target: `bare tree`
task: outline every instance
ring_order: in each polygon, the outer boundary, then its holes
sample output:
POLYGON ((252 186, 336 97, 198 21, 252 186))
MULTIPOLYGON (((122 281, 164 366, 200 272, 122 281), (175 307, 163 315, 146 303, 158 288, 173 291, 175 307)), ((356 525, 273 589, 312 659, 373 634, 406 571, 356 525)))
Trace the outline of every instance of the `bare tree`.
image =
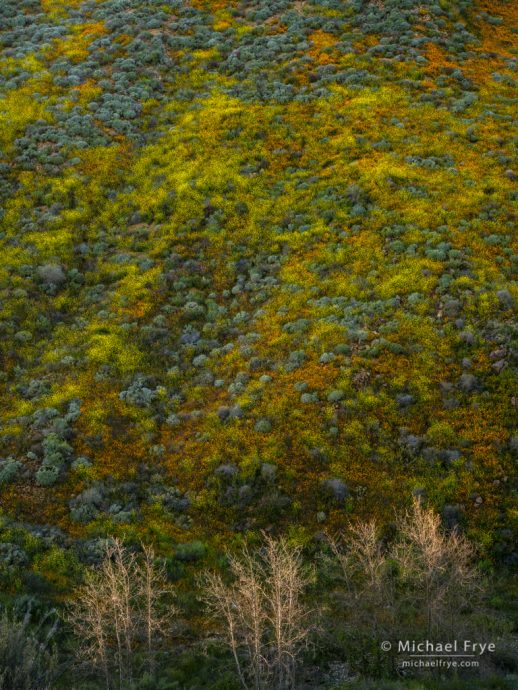
POLYGON ((354 619, 356 625, 360 624, 360 629, 367 629, 370 635, 379 636, 393 626, 395 614, 395 591, 391 570, 388 566, 389 556, 380 538, 380 529, 374 520, 350 526, 345 549, 342 544, 335 540, 330 540, 331 549, 340 567, 341 576, 346 588, 345 600, 349 617, 354 619))
POLYGON ((105 585, 101 586, 101 574, 93 570, 86 573, 84 585, 76 592, 75 600, 71 601, 65 614, 65 618, 70 624, 79 643, 77 654, 79 659, 102 672, 107 690, 111 687, 110 678, 110 664, 109 657, 111 653, 110 645, 112 636, 111 623, 112 613, 110 609, 112 605, 107 594, 105 585))
POLYGON ((143 545, 143 557, 140 562, 136 554, 124 546, 117 538, 108 548, 100 568, 91 570, 87 573, 84 585, 78 590, 74 599, 69 606, 67 618, 79 642, 78 655, 81 660, 102 673, 107 690, 114 688, 121 690, 130 686, 141 658, 145 658, 148 669, 153 673, 155 664, 155 642, 164 632, 166 618, 175 612, 171 606, 166 614, 162 612, 164 598, 170 591, 162 568, 156 565, 153 550, 143 545), (141 643, 145 639, 144 650, 141 643))
MULTIPOLYGON (((111 616, 111 621, 116 643, 116 664, 119 674, 120 687, 131 683, 133 674, 134 646, 136 627, 136 621, 133 614, 137 606, 133 577, 135 572, 135 555, 123 546, 121 540, 116 540, 109 549, 101 569, 102 580, 97 582, 101 590, 103 584, 109 605, 108 612, 111 616)), ((109 619, 104 622, 109 623, 109 619)))
POLYGON ((224 638, 233 655, 238 675, 244 690, 291 690, 294 686, 301 650, 307 642, 311 627, 308 617, 309 612, 303 601, 303 594, 311 578, 304 572, 300 548, 292 546, 284 537, 276 540, 266 535, 264 549, 254 556, 246 547, 239 555, 229 555, 230 570, 233 580, 227 585, 219 574, 207 573, 203 579, 203 598, 213 615, 223 626, 224 638))
POLYGON ((303 574, 302 558, 300 549, 292 547, 284 538, 278 541, 268 538, 266 542, 266 551, 265 558, 269 583, 268 597, 270 601, 270 610, 268 619, 273 630, 272 668, 274 672, 275 688, 294 688, 297 656, 302 646, 307 640, 309 630, 307 618, 307 611, 302 598, 305 589, 309 582, 308 577, 303 574))
POLYGON ((140 598, 140 619, 145 633, 147 662, 149 672, 154 675, 156 664, 156 641, 166 635, 168 622, 178 611, 170 603, 166 610, 162 607, 163 603, 171 594, 171 588, 167 583, 164 565, 157 565, 153 549, 148 545, 142 545, 143 557, 136 570, 137 578, 136 584, 137 588, 136 596, 140 598))
POLYGON ((414 498, 412 507, 398 518, 397 523, 399 538, 392 551, 394 559, 398 565, 403 586, 402 591, 413 609, 420 615, 429 637, 444 632, 454 633, 462 622, 461 614, 467 603, 481 592, 481 577, 474 564, 474 549, 467 539, 455 529, 447 533, 442 530, 440 516, 432 510, 425 508, 419 499, 414 498))
POLYGON ((410 637, 419 632, 429 638, 458 634, 474 623, 468 616, 463 616, 469 602, 473 603, 482 589, 480 576, 474 563, 474 551, 468 540, 457 531, 445 532, 441 527, 441 517, 415 497, 410 509, 396 517, 396 538, 389 544, 381 539, 379 526, 373 521, 350 525, 347 537, 342 542, 330 539, 331 548, 344 585, 342 597, 346 619, 346 635, 354 648, 355 640, 365 647, 367 638, 378 641, 362 661, 380 664, 390 663, 390 656, 379 654, 379 640, 410 637))
POLYGON ((267 596, 264 586, 265 574, 263 564, 252 555, 245 547, 239 556, 229 555, 229 567, 235 581, 230 585, 226 585, 218 574, 208 573, 205 579, 205 599, 213 613, 225 626, 225 636, 232 652, 241 683, 247 688, 246 677, 250 678, 253 688, 261 689, 268 675, 268 662, 265 656, 264 642, 267 630, 267 611, 264 604, 267 596))

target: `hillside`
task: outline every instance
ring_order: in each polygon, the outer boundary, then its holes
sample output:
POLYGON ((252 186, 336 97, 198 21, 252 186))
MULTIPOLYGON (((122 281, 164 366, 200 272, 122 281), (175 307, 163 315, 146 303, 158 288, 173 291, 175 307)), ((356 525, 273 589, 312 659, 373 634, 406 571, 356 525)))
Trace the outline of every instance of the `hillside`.
POLYGON ((374 515, 385 525, 417 495, 440 513, 447 529, 458 525, 473 542, 486 569, 516 565, 517 348, 516 141, 517 4, 500 0, 300 0, 3 0, 0 6, 0 350, 0 481, 2 578, 9 596, 27 593, 58 600, 67 596, 85 565, 95 563, 106 535, 153 543, 188 589, 184 575, 265 528, 312 549, 324 532, 336 533, 350 521, 374 515))

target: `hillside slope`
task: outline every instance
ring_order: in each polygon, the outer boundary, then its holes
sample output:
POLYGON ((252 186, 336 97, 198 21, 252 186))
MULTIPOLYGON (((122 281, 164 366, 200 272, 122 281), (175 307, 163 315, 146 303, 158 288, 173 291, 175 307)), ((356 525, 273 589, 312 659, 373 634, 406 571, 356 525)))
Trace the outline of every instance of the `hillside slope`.
MULTIPOLYGON (((460 521, 488 558, 508 564, 516 561, 516 333, 516 143, 517 4, 463 0, 290 1, 154 0, 3 0, 0 7, 0 232, 1 448, 0 479, 5 541, 22 548, 24 579, 30 571, 42 586, 65 588, 70 575, 63 549, 75 544, 81 560, 94 560, 99 539, 112 532, 144 537, 164 548, 191 542, 227 543, 245 530, 289 528, 302 541, 345 524, 349 517, 375 514, 386 521, 417 492, 425 495, 450 526, 460 521), (33 535, 21 538, 11 520, 33 535)), ((13 592, 34 581, 9 577, 13 592)))

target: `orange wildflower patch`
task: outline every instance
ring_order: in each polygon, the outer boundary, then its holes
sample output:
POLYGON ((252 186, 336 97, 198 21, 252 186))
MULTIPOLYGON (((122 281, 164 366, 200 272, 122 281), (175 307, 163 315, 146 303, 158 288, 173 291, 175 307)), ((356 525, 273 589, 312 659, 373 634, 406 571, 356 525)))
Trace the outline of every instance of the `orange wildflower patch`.
POLYGON ((489 22, 485 19, 474 19, 474 29, 480 40, 480 45, 473 47, 474 52, 495 55, 491 58, 483 57, 468 59, 464 65, 464 71, 472 80, 479 84, 483 84, 490 80, 490 76, 493 72, 501 70, 503 66, 503 58, 514 58, 513 47, 516 42, 512 29, 518 25, 518 4, 510 2, 488 2, 488 0, 480 0, 477 4, 473 14, 475 18, 482 12, 502 20, 499 24, 489 22))
POLYGON ((378 44, 379 40, 378 36, 372 35, 367 35, 361 40, 356 41, 354 44, 355 48, 362 51, 367 48, 372 47, 378 44))
POLYGON ((92 36, 103 35, 107 33, 105 26, 103 22, 97 22, 93 23, 88 23, 81 26, 79 32, 80 36, 92 36))
POLYGON ((321 64, 326 64, 332 62, 333 60, 332 56, 326 52, 323 51, 334 46, 337 42, 337 38, 332 34, 319 30, 317 30, 310 35, 310 40, 312 44, 312 47, 309 53, 315 60, 321 64))
POLYGON ((445 67, 458 68, 457 64, 450 61, 444 49, 432 42, 428 42, 426 49, 426 58, 428 59, 429 63, 427 71, 434 73, 441 71, 445 67))
POLYGON ((518 4, 514 2, 480 0, 476 4, 476 13, 485 12, 492 17, 500 17, 503 23, 497 24, 493 24, 486 21, 481 21, 477 22, 477 28, 482 40, 482 51, 498 52, 508 57, 513 57, 514 55, 511 51, 516 42, 515 34, 513 34, 513 27, 518 26, 518 4))
POLYGON ((72 27, 72 34, 62 39, 55 40, 50 48, 46 52, 46 58, 53 60, 62 57, 66 57, 75 62, 80 62, 88 57, 88 45, 98 36, 106 34, 106 30, 103 22, 95 22, 72 27))
POLYGON ((74 88, 74 90, 78 95, 78 101, 81 105, 85 105, 94 100, 101 92, 102 94, 102 89, 96 85, 96 84, 91 78, 85 82, 74 88))

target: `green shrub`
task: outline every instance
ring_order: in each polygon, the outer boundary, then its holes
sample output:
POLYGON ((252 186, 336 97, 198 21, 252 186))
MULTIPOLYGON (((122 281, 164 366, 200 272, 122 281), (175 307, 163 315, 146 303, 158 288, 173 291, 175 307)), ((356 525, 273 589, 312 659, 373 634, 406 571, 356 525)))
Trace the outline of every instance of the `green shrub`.
POLYGON ((0 462, 0 485, 7 484, 13 480, 17 475, 19 470, 22 466, 22 463, 13 459, 11 456, 4 461, 0 462))

